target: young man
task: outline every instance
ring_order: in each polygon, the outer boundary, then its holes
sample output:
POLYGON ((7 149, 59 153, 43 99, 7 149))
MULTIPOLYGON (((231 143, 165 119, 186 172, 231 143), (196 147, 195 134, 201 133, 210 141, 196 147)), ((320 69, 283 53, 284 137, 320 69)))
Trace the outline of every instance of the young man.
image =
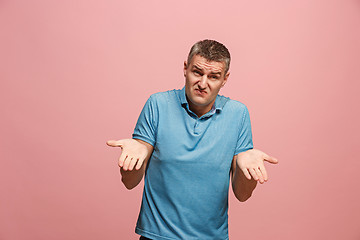
POLYGON ((185 88, 178 90, 172 90, 151 95, 141 113, 134 131, 133 138, 116 141, 108 141, 107 145, 122 148, 119 164, 123 183, 129 190, 137 186, 145 173, 144 189, 141 208, 135 232, 141 235, 141 239, 228 239, 228 199, 229 179, 231 178, 233 192, 239 201, 246 201, 251 195, 258 181, 262 183, 268 179, 263 160, 273 163, 277 163, 276 159, 269 156, 253 147, 250 119, 246 105, 218 94, 220 90, 227 82, 229 75, 230 53, 224 45, 214 40, 204 40, 194 44, 184 65, 185 88))

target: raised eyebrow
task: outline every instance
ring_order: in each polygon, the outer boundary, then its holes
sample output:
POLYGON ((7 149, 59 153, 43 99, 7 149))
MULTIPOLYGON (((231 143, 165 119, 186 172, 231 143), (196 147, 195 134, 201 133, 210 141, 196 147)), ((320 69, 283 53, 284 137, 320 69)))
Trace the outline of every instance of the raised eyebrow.
MULTIPOLYGON (((220 75, 221 77, 221 72, 211 72, 210 74, 216 75, 220 75)), ((193 68, 196 68, 197 70, 204 71, 202 69, 195 65, 193 65, 193 68)))
POLYGON ((197 68, 196 69, 201 71, 203 70, 195 65, 193 65, 193 68, 197 68))
POLYGON ((221 72, 211 72, 211 74, 218 75, 222 76, 221 75, 221 72))

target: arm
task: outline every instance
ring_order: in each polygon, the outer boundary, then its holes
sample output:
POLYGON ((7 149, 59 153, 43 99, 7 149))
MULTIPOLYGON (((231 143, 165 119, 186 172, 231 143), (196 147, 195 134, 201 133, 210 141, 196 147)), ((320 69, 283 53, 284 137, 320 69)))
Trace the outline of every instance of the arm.
POLYGON ((261 151, 256 149, 252 149, 245 152, 242 152, 234 156, 231 169, 232 188, 235 195, 238 200, 242 202, 246 201, 247 199, 251 197, 252 193, 256 186, 258 181, 262 184, 268 180, 267 172, 264 166, 264 161, 275 164, 279 162, 277 159, 268 155, 261 151))
POLYGON ((231 170, 231 180, 233 192, 235 196, 240 202, 244 202, 245 201, 249 198, 251 197, 252 193, 255 188, 257 184, 257 181, 253 179, 248 180, 242 171, 236 163, 238 155, 235 155, 233 158, 231 170))
POLYGON ((119 165, 123 183, 128 190, 132 189, 137 186, 140 182, 145 172, 148 161, 150 158, 153 151, 153 146, 150 144, 144 141, 136 139, 125 139, 116 141, 112 140, 107 142, 108 145, 114 147, 122 147, 122 152, 120 156, 118 165, 119 165))
POLYGON ((120 173, 122 177, 121 179, 127 189, 132 189, 138 185, 144 175, 149 160, 152 154, 156 140, 157 127, 159 115, 156 97, 152 95, 146 102, 141 112, 135 127, 133 135, 132 134, 133 139, 127 139, 116 141, 109 141, 106 143, 110 146, 123 148, 119 160, 120 173), (140 139, 146 140, 144 141, 138 139, 140 139))

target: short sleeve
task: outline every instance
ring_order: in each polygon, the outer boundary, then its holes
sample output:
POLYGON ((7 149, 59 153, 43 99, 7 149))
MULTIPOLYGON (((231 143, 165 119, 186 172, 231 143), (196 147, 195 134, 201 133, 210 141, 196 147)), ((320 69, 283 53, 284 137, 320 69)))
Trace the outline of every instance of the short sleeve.
POLYGON ((239 127, 239 134, 236 148, 234 156, 240 153, 248 150, 253 148, 252 134, 250 118, 248 110, 246 105, 243 113, 242 122, 240 126, 239 127))
POLYGON ((150 97, 145 104, 141 112, 135 127, 133 135, 132 134, 133 139, 139 139, 144 141, 154 146, 156 141, 157 119, 158 121, 158 110, 153 96, 150 96, 150 97))

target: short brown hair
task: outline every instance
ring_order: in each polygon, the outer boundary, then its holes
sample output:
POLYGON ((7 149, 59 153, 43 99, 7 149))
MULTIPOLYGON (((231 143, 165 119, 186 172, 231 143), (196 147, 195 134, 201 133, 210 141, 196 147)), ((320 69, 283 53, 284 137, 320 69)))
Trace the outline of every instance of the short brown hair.
POLYGON ((190 51, 188 57, 187 62, 189 65, 193 56, 198 55, 210 61, 223 62, 225 63, 225 75, 228 71, 230 66, 230 54, 228 50, 223 44, 218 42, 214 40, 204 39, 206 40, 199 41, 193 45, 190 51))

